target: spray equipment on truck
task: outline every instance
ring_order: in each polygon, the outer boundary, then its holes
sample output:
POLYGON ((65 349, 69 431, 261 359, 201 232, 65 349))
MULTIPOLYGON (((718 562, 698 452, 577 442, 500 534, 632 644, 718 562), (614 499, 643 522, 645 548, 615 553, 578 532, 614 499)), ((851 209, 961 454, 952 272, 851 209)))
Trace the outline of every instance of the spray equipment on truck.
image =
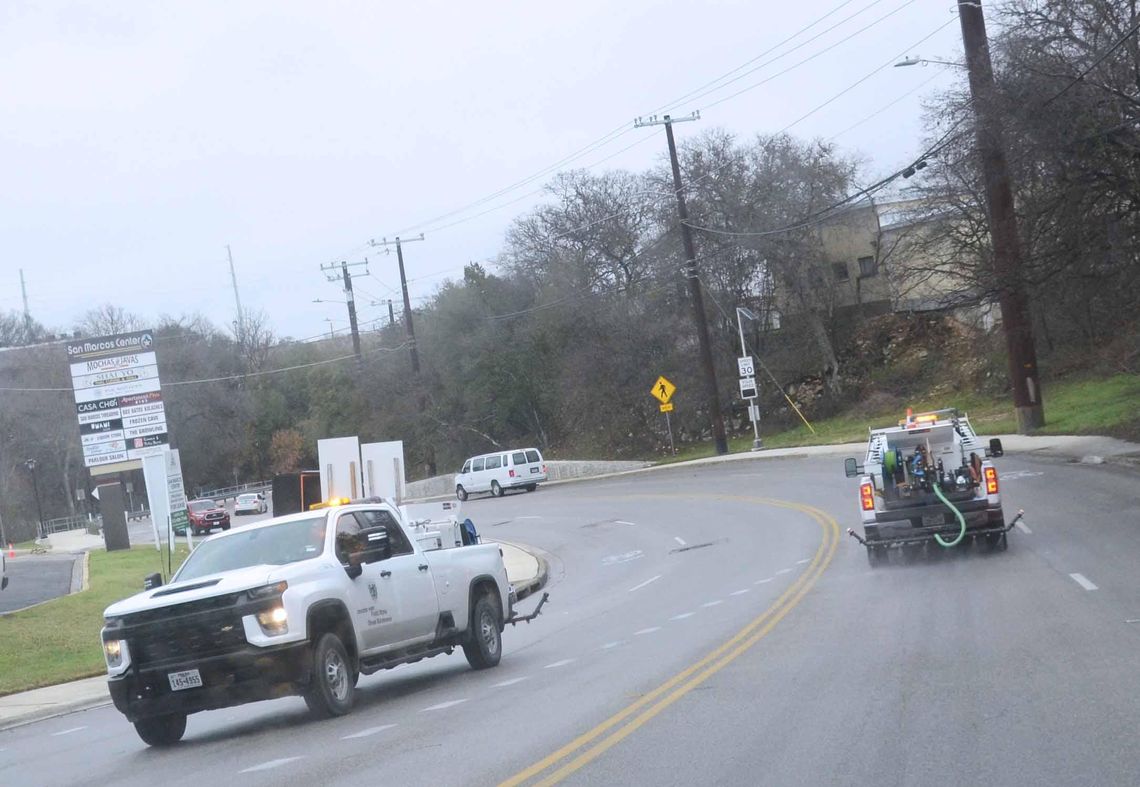
POLYGON ((933 541, 944 547, 955 546, 968 537, 984 536, 994 543, 1004 544, 1004 533, 1008 531, 1002 514, 997 473, 988 458, 1003 456, 1001 440, 994 438, 985 447, 973 430, 966 415, 953 408, 915 415, 911 409, 896 426, 870 429, 867 456, 862 467, 853 458, 845 460, 845 472, 848 477, 862 476, 859 498, 865 538, 848 531, 867 547, 873 563, 886 547, 933 541))

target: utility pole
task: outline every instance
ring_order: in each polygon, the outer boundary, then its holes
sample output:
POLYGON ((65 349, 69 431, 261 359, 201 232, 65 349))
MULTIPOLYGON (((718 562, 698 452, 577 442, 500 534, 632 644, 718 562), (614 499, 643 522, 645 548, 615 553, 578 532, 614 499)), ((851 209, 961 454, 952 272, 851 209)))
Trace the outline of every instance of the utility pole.
POLYGON ((335 282, 339 277, 342 281, 348 313, 354 353, 356 357, 358 368, 363 368, 360 339, 352 283, 352 276, 349 271, 349 266, 367 266, 367 258, 363 261, 350 263, 346 261, 340 261, 339 266, 335 263, 323 264, 321 268, 330 282, 335 282), (340 271, 338 276, 337 271, 338 266, 340 271))
POLYGON ((388 247, 394 245, 396 249, 401 283, 404 308, 404 317, 406 330, 410 343, 410 355, 413 372, 418 376, 420 371, 418 352, 416 345, 410 300, 401 245, 405 243, 425 240, 423 233, 417 237, 403 240, 397 236, 392 242, 384 238, 379 242, 372 240, 369 244, 374 247, 388 247))
MULTIPOLYGON (((422 232, 418 237, 403 240, 397 236, 392 242, 384 238, 378 243, 374 240, 370 242, 373 247, 387 247, 394 245, 396 249, 403 297, 405 326, 410 344, 410 358, 413 372, 417 381, 417 408, 420 413, 425 413, 427 404, 426 397, 420 377, 420 362, 415 338, 411 306, 402 251, 402 243, 425 240, 422 232)), ((430 441, 425 445, 426 468, 429 476, 435 476, 437 469, 434 448, 430 441)), ((389 301, 390 317, 394 315, 389 301)))
POLYGON ((728 453, 727 440, 722 416, 706 316, 698 273, 696 256, 681 179, 680 170, 672 127, 673 123, 699 120, 699 111, 689 116, 675 119, 667 114, 660 119, 655 116, 645 119, 639 118, 635 120, 635 128, 657 125, 665 126, 679 216, 686 263, 686 273, 698 336, 701 363, 706 383, 706 391, 711 418, 716 453, 720 455, 728 453))
POLYGON ((389 326, 394 325, 394 308, 392 299, 388 298, 387 302, 389 317, 389 326))
POLYGON ((245 326, 243 313, 232 255, 230 245, 226 246, 230 272, 236 307, 237 323, 236 338, 241 345, 244 339, 244 330, 245 326))
POLYGON ((1031 433, 1045 424, 1042 397, 1032 324, 1028 306, 1028 296, 1022 276, 1022 260, 1011 183, 1004 148, 1001 125, 992 102, 996 100, 992 66, 981 0, 959 0, 958 8, 970 88, 976 119, 976 142, 984 176, 986 201, 994 256, 994 270, 998 291, 998 299, 1007 348, 1009 372, 1019 433, 1031 433))
POLYGON ((32 331, 32 323, 23 269, 21 267, 20 272, 20 281, 23 303, 26 337, 25 335, 25 343, 31 343, 32 331))

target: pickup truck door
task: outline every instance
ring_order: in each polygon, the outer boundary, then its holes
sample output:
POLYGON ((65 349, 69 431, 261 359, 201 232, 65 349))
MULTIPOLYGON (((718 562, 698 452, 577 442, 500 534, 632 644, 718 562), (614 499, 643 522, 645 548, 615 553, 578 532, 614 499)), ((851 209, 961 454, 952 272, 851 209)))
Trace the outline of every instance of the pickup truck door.
POLYGON ((425 556, 415 548, 400 524, 387 510, 355 512, 362 528, 385 526, 388 532, 391 557, 370 565, 378 573, 377 594, 382 606, 392 612, 392 621, 381 629, 380 645, 384 647, 412 644, 418 641, 429 641, 434 637, 439 617, 439 606, 432 573, 425 556))
MULTIPOLYGON (((394 607, 392 600, 379 595, 381 568, 381 562, 361 565, 362 573, 349 581, 349 593, 346 601, 350 606, 349 613, 353 617, 361 651, 367 652, 382 647, 391 637, 387 631, 395 626, 394 621, 398 619, 399 610, 394 607)), ((334 540, 336 555, 343 567, 348 565, 350 552, 355 551, 357 535, 361 529, 360 521, 353 513, 343 513, 337 518, 334 540)))

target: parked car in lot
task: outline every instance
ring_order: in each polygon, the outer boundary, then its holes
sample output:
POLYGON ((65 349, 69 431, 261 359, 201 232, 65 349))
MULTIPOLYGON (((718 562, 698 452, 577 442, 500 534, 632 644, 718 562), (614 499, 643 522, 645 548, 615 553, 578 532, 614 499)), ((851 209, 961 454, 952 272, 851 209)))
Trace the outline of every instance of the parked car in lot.
POLYGON ((234 515, 237 516, 245 514, 263 514, 267 512, 267 504, 264 496, 260 493, 248 493, 240 495, 236 498, 234 509, 234 515))
POLYGON ((195 535, 204 535, 216 528, 230 530, 230 515, 223 506, 212 500, 204 499, 197 499, 188 502, 188 516, 191 529, 195 535))
POLYGON ((472 493, 487 492, 496 497, 503 496, 508 489, 523 489, 534 492, 539 483, 547 481, 547 469, 540 452, 535 448, 515 449, 472 457, 467 460, 456 477, 455 494, 462 502, 472 493))

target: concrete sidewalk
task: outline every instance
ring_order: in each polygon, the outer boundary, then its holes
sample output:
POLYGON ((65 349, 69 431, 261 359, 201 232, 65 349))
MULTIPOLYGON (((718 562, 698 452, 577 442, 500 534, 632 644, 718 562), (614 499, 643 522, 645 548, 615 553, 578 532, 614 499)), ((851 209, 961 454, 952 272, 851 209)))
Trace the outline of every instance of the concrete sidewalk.
MULTIPOLYGON (((81 710, 110 704, 106 676, 95 677, 0 697, 0 731, 81 710)), ((499 544, 510 582, 521 599, 545 586, 548 577, 546 560, 515 543, 489 542, 499 544)))

